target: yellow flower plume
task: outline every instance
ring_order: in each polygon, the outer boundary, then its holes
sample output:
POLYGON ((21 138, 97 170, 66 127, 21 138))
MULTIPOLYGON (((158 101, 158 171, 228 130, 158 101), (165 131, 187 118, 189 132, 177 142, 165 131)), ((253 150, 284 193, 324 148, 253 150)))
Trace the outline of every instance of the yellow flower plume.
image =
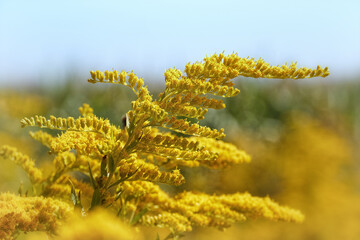
MULTIPOLYGON (((70 201, 85 214, 89 213, 89 225, 93 225, 97 216, 91 214, 94 209, 105 207, 113 211, 131 225, 140 224, 169 228, 175 234, 191 230, 196 226, 210 226, 222 229, 229 227, 232 223, 260 217, 278 221, 302 222, 305 218, 299 211, 279 205, 267 197, 261 198, 252 196, 248 193, 211 195, 186 191, 171 197, 156 184, 161 183, 177 186, 185 183, 185 178, 182 174, 184 167, 204 167, 219 169, 237 164, 250 162, 250 156, 244 151, 222 140, 225 136, 225 129, 215 129, 201 125, 198 121, 204 119, 209 109, 224 109, 225 104, 221 97, 233 97, 240 93, 232 80, 237 77, 296 79, 329 76, 328 68, 299 68, 294 64, 278 66, 272 66, 261 59, 241 58, 235 53, 226 56, 222 53, 204 58, 202 62, 188 63, 183 72, 177 69, 169 69, 164 72, 165 88, 155 100, 144 84, 144 80, 132 72, 120 71, 91 71, 89 83, 105 83, 122 85, 128 87, 134 92, 136 99, 131 102, 131 108, 122 120, 125 126, 118 126, 103 118, 96 116, 94 109, 84 103, 79 109, 81 116, 76 118, 72 117, 38 116, 21 119, 21 127, 31 126, 61 131, 56 137, 41 131, 30 133, 31 137, 48 147, 54 159, 52 172, 47 176, 42 176, 42 171, 35 167, 34 161, 12 148, 7 146, 0 148, 0 155, 13 161, 23 167, 42 196, 59 198, 65 201, 70 201), (75 177, 77 172, 81 172, 82 180, 75 177), (81 195, 88 201, 88 207, 83 204, 84 200, 81 195)), ((76 233, 70 229, 61 233, 69 239, 75 239, 76 233)), ((83 225, 79 224, 76 228, 82 233, 83 225)), ((104 226, 114 232, 115 228, 104 226)), ((25 231, 40 229, 34 227, 25 231)), ((53 201, 50 197, 44 200, 53 201)))

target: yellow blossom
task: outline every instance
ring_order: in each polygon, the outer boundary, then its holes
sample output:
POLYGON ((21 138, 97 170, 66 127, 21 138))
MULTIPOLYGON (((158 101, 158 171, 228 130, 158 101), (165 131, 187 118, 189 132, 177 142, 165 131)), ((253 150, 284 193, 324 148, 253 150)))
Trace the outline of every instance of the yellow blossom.
POLYGON ((129 178, 132 180, 142 180, 156 182, 165 183, 175 185, 179 185, 185 182, 184 176, 180 174, 179 170, 173 170, 172 172, 168 172, 160 171, 158 167, 152 163, 148 163, 140 159, 133 155, 130 158, 121 160, 118 164, 118 168, 115 173, 121 179, 125 179, 129 178))
POLYGON ((56 153, 70 151, 71 149, 76 150, 78 154, 92 156, 100 156, 101 154, 98 149, 97 146, 101 144, 105 141, 103 136, 92 132, 81 132, 67 131, 52 141, 50 146, 51 152, 56 153))
POLYGON ((35 167, 35 162, 28 156, 19 152, 16 148, 10 147, 5 145, 0 148, 0 154, 3 158, 8 159, 15 162, 15 163, 19 165, 25 170, 29 177, 32 182, 40 182, 43 180, 42 171, 39 169, 35 167))
POLYGON ((41 131, 33 132, 29 132, 30 136, 34 139, 38 141, 45 146, 49 148, 51 144, 54 139, 55 138, 51 135, 47 133, 40 130, 41 131))
MULTIPOLYGON (((222 141, 209 138, 197 138, 195 139, 200 142, 198 143, 204 146, 203 150, 210 151, 210 150, 217 153, 217 158, 213 161, 209 161, 199 160, 199 163, 202 165, 213 168, 221 168, 236 164, 242 163, 246 163, 250 162, 251 158, 245 151, 239 149, 231 143, 227 143, 222 141)), ((189 138, 192 139, 194 138, 189 138)))
POLYGON ((240 76, 256 78, 275 78, 282 79, 286 78, 295 79, 317 77, 325 77, 329 75, 328 67, 322 69, 319 65, 317 69, 301 68, 297 68, 296 63, 288 65, 285 64, 280 67, 278 66, 272 66, 261 59, 255 60, 252 58, 240 58, 236 53, 226 56, 223 53, 219 54, 215 54, 209 57, 204 58, 203 62, 199 62, 192 64, 186 64, 185 71, 188 77, 195 78, 211 78, 212 82, 225 83, 230 79, 240 76))
POLYGON ((69 218, 73 212, 73 208, 68 205, 68 204, 61 201, 50 198, 38 197, 22 197, 7 193, 2 193, 0 196, 0 239, 13 239, 14 234, 16 234, 20 231, 26 232, 33 231, 45 231, 53 235, 60 223, 59 220, 69 218))
POLYGON ((141 240, 142 238, 140 233, 136 233, 134 229, 129 226, 125 224, 117 217, 112 215, 104 210, 98 210, 88 214, 87 216, 83 217, 78 216, 72 218, 64 225, 59 229, 58 234, 54 239, 63 240, 81 240, 79 239, 96 240, 102 239, 111 240, 131 240, 136 239, 141 240))
POLYGON ((84 103, 82 107, 79 107, 79 111, 82 116, 85 117, 90 116, 90 117, 94 115, 93 113, 93 109, 91 108, 89 104, 84 103))

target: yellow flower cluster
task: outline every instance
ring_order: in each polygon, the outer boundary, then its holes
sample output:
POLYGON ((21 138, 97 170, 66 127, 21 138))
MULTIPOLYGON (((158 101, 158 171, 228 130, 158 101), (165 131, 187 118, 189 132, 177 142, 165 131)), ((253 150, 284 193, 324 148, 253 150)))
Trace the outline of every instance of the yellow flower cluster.
POLYGON ((37 126, 41 128, 46 128, 58 130, 83 131, 81 132, 93 132, 102 133, 106 135, 109 134, 116 134, 116 128, 110 125, 109 120, 95 117, 80 117, 75 120, 73 117, 64 118, 58 117, 50 116, 50 119, 46 119, 45 117, 41 116, 37 116, 29 118, 25 118, 21 120, 21 127, 32 126, 37 126))
MULTIPOLYGON (((145 197, 151 195, 155 196, 158 198, 165 198, 169 197, 164 193, 166 192, 161 191, 160 187, 151 182, 143 181, 125 181, 118 187, 118 191, 121 191, 124 196, 129 197, 145 197)), ((147 203, 152 203, 156 204, 156 202, 147 201, 147 203)))
POLYGON ((120 179, 131 179, 132 181, 137 180, 149 181, 154 182, 164 183, 174 185, 179 185, 185 182, 185 178, 181 175, 179 170, 173 170, 172 172, 168 172, 160 171, 158 167, 152 163, 148 163, 142 160, 143 159, 139 159, 134 155, 133 155, 126 159, 122 159, 118 164, 118 167, 115 173, 120 179))
POLYGON ((161 162, 163 167, 171 168, 177 166, 198 167, 200 164, 212 168, 222 168, 234 164, 250 162, 250 156, 245 152, 239 149, 232 144, 210 138, 200 137, 191 137, 185 138, 174 135, 170 133, 161 133, 155 129, 151 128, 147 128, 143 132, 142 138, 139 142, 136 150, 140 153, 149 155, 152 157, 156 157, 158 162, 161 162))
POLYGON ((0 196, 0 239, 13 239, 13 237, 21 231, 27 232, 30 231, 45 231, 51 234, 55 233, 61 219, 65 219, 71 216, 73 212, 73 208, 71 206, 64 202, 50 198, 38 197, 22 197, 7 193, 2 193, 0 196))
POLYGON ((193 78, 210 78, 212 83, 227 83, 229 80, 239 76, 258 78, 296 79, 318 77, 325 77, 329 75, 328 67, 322 69, 319 65, 317 69, 301 68, 297 68, 296 63, 289 64, 289 66, 285 64, 280 67, 278 66, 272 66, 264 61, 263 59, 255 60, 252 58, 240 58, 236 53, 226 56, 222 53, 220 54, 215 54, 209 57, 204 58, 203 62, 199 62, 192 64, 188 63, 185 67, 185 71, 188 77, 193 78))
POLYGON ((78 240, 82 239, 93 240, 98 240, 102 239, 111 240, 132 240, 136 239, 139 240, 143 239, 140 234, 133 229, 128 225, 124 224, 120 219, 103 210, 98 209, 85 217, 81 217, 77 216, 72 218, 64 225, 59 229, 58 234, 55 238, 55 240, 78 240))
POLYGON ((135 73, 131 72, 130 73, 123 71, 119 72, 115 70, 111 71, 105 71, 104 73, 98 70, 96 71, 90 71, 91 77, 87 82, 94 83, 100 82, 105 83, 110 83, 121 84, 127 86, 131 88, 136 92, 138 93, 141 89, 143 86, 144 82, 142 78, 138 78, 135 73))
POLYGON ((90 83, 104 83, 119 84, 129 87, 136 94, 137 100, 131 102, 132 109, 127 112, 123 120, 124 126, 116 126, 108 120, 96 116, 93 109, 87 104, 79 108, 81 116, 77 118, 49 117, 37 116, 21 119, 21 127, 34 126, 62 131, 57 137, 41 131, 29 134, 35 139, 50 149, 50 153, 54 156, 53 169, 46 177, 42 177, 42 172, 34 166, 34 161, 10 147, 1 147, 0 155, 12 160, 24 168, 37 189, 41 189, 40 194, 44 196, 71 200, 76 208, 80 207, 85 214, 100 206, 109 207, 125 218, 129 218, 128 222, 132 224, 142 224, 169 228, 176 233, 191 230, 193 226, 213 226, 221 229, 229 227, 231 223, 261 216, 268 219, 301 222, 304 216, 298 211, 280 206, 269 199, 253 197, 249 193, 228 195, 208 195, 200 193, 184 192, 171 198, 154 183, 163 183, 178 186, 186 181, 178 167, 195 167, 202 166, 217 169, 240 163, 250 162, 250 156, 233 145, 220 140, 225 137, 224 129, 219 130, 200 125, 196 120, 204 119, 208 109, 223 109, 226 105, 217 97, 234 97, 240 92, 231 80, 237 76, 275 78, 294 78, 324 77, 329 74, 327 68, 323 69, 319 67, 315 70, 304 68, 296 68, 295 64, 278 67, 271 66, 262 60, 239 58, 235 53, 225 57, 223 53, 207 57, 201 62, 186 65, 185 69, 186 77, 180 70, 170 69, 165 72, 166 88, 159 95, 158 99, 153 99, 142 78, 137 77, 135 73, 122 71, 91 71, 90 83), (80 172, 84 175, 85 182, 73 177, 72 172, 80 172), (84 207, 84 200, 81 196, 85 197, 90 208, 84 207))
POLYGON ((231 143, 227 143, 222 141, 209 138, 195 138, 200 144, 204 146, 203 150, 213 151, 218 153, 217 158, 213 161, 208 161, 200 160, 200 164, 211 168, 223 168, 232 165, 242 163, 246 163, 250 162, 251 158, 245 151, 239 149, 231 143))
POLYGON ((32 182, 35 183, 41 182, 43 179, 43 175, 41 171, 41 170, 36 167, 35 166, 35 162, 30 157, 26 155, 21 153, 15 148, 8 146, 4 146, 0 147, 0 156, 1 156, 6 159, 13 161, 17 164, 24 169, 27 174, 32 182))
MULTIPOLYGON (((188 114, 190 115, 191 111, 199 111, 196 107, 210 108, 215 109, 221 109, 225 108, 225 104, 224 104, 223 100, 209 99, 203 96, 195 95, 196 94, 190 92, 183 95, 179 94, 175 95, 174 97, 169 99, 169 101, 160 103, 160 106, 170 112, 173 111, 180 111, 175 108, 188 108, 188 114)), ((201 111, 207 111, 207 109, 200 109, 201 111)), ((206 112, 203 114, 204 116, 206 112)))
POLYGON ((89 116, 90 117, 94 115, 93 113, 93 109, 91 108, 89 104, 85 104, 85 102, 82 107, 79 107, 79 111, 82 116, 85 117, 89 116))
POLYGON ((278 220, 294 222, 302 222, 304 218, 300 211, 285 207, 280 206, 267 197, 265 198, 254 197, 247 193, 240 194, 240 193, 224 195, 209 195, 201 193, 184 192, 171 198, 156 185, 139 181, 132 182, 124 182, 119 188, 127 198, 132 197, 139 198, 140 202, 137 207, 140 209, 148 208, 152 214, 146 215, 142 218, 142 223, 151 226, 166 227, 170 227, 176 232, 191 231, 192 227, 197 226, 207 227, 211 226, 221 229, 228 227, 235 222, 244 221, 248 218, 256 218, 261 217, 278 221, 278 220))
POLYGON ((182 134, 205 137, 220 139, 225 138, 224 129, 220 129, 219 131, 216 129, 212 129, 208 127, 202 126, 201 126, 197 123, 191 123, 191 122, 184 119, 179 119, 175 117, 170 117, 172 118, 166 118, 160 126, 174 131, 175 132, 182 133, 182 134))
POLYGON ((235 96, 240 92, 238 89, 224 85, 224 86, 219 85, 206 81, 203 80, 205 79, 188 78, 181 76, 180 80, 173 75, 172 76, 172 77, 166 79, 166 88, 177 92, 178 93, 183 93, 192 92, 200 95, 201 94, 211 94, 226 97, 231 97, 235 96))
POLYGON ((52 153, 57 153, 69 151, 72 149, 76 150, 78 154, 92 156, 100 156, 101 154, 97 146, 102 145, 106 140, 103 135, 98 134, 93 132, 79 132, 67 131, 60 136, 54 139, 51 143, 50 148, 52 153))
POLYGON ((162 212, 158 214, 148 214, 143 217, 142 222, 144 225, 160 227, 161 228, 165 228, 163 227, 169 228, 175 233, 187 232, 192 230, 189 220, 184 216, 180 214, 176 213, 162 212))
MULTIPOLYGON (((78 171, 88 175, 89 168, 89 164, 91 169, 91 170, 97 174, 100 168, 100 164, 97 159, 92 158, 85 155, 76 155, 71 152, 61 152, 54 157, 53 164, 54 169, 48 177, 46 181, 50 185, 56 182, 58 178, 72 171, 78 171)), ((63 182, 67 185, 68 183, 63 182)))
POLYGON ((42 194, 45 196, 55 196, 64 200, 69 200, 69 197, 71 193, 71 186, 69 183, 70 180, 74 187, 77 191, 81 191, 82 196, 85 196, 91 198, 93 191, 92 187, 88 184, 84 182, 80 181, 73 177, 63 175, 57 179, 53 184, 45 186, 42 194))
POLYGON ((40 130, 41 131, 33 132, 29 132, 30 135, 33 139, 38 141, 45 146, 49 148, 50 148, 52 141, 56 138, 53 138, 53 136, 47 133, 40 130))

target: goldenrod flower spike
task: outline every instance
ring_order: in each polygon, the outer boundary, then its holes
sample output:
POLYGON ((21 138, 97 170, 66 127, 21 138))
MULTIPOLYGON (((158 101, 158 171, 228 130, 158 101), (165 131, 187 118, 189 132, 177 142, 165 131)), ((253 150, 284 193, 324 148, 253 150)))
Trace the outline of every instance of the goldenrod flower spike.
POLYGON ((79 111, 82 116, 85 117, 90 116, 90 117, 94 115, 93 113, 93 109, 91 108, 89 104, 84 103, 82 107, 79 107, 79 111))
POLYGON ((49 148, 52 142, 55 138, 51 135, 47 133, 40 130, 41 131, 33 132, 30 131, 29 134, 32 138, 38 141, 45 146, 49 148))
POLYGON ((154 155, 162 157, 166 157, 170 161, 177 160, 192 161, 214 161, 218 156, 218 154, 208 149, 200 148, 199 143, 195 140, 189 141, 185 138, 178 137, 174 135, 168 134, 162 134, 158 133, 154 136, 153 136, 145 131, 135 150, 141 153, 154 155))
POLYGON ((56 155, 53 161, 53 166, 54 164, 55 169, 47 178, 48 183, 53 183, 55 182, 65 174, 71 171, 78 171, 87 174, 89 173, 89 164, 95 176, 99 175, 100 167, 100 163, 98 159, 94 158, 84 155, 76 155, 71 152, 61 152, 56 155))
POLYGON ((283 207, 274 202, 267 197, 265 198, 254 197, 247 193, 240 193, 225 195, 208 195, 200 193, 184 192, 171 198, 156 185, 150 183, 139 181, 126 182, 121 183, 117 190, 123 193, 126 198, 134 198, 139 200, 138 209, 150 208, 150 213, 145 215, 142 219, 142 223, 146 225, 162 227, 167 227, 178 232, 185 231, 191 231, 193 226, 212 227, 216 227, 222 229, 229 227, 234 222, 244 221, 249 218, 256 218, 260 217, 267 218, 271 220, 277 220, 297 222, 303 222, 304 216, 298 211, 287 207, 283 207))
POLYGON ((0 156, 1 156, 6 159, 13 161, 24 169, 30 179, 33 183, 37 183, 43 181, 43 177, 42 172, 41 170, 35 167, 35 162, 30 157, 26 155, 21 153, 15 148, 8 146, 5 145, 0 148, 0 156))
POLYGON ((209 99, 203 96, 196 95, 192 93, 187 93, 189 94, 182 95, 178 95, 175 97, 173 98, 180 98, 179 102, 181 103, 179 104, 187 104, 187 103, 192 106, 199 107, 210 108, 217 109, 221 109, 225 108, 225 104, 224 104, 223 100, 212 99, 209 99))
POLYGON ((221 85, 217 83, 213 83, 209 81, 206 81, 206 78, 197 78, 187 77, 183 77, 179 79, 170 79, 166 81, 166 88, 170 90, 167 91, 173 91, 177 93, 194 93, 198 95, 206 94, 210 94, 225 97, 231 97, 235 96, 240 92, 238 89, 231 86, 230 87, 226 85, 221 85))
POLYGON ((94 116, 80 117, 76 119, 72 117, 65 118, 50 116, 50 119, 46 119, 45 117, 41 116, 37 116, 29 118, 25 118, 21 120, 21 127, 32 126, 36 126, 41 128, 45 128, 57 130, 82 131, 80 132, 94 132, 101 133, 107 135, 118 135, 119 130, 115 127, 110 124, 109 120, 100 118, 94 116))
POLYGON ((90 71, 91 77, 91 79, 88 79, 88 82, 93 83, 108 83, 121 84, 130 87, 137 95, 140 94, 140 90, 147 87, 143 87, 144 82, 142 78, 138 78, 135 73, 131 72, 130 73, 123 71, 119 72, 115 70, 111 71, 106 70, 105 72, 102 72, 98 70, 96 71, 90 71))
POLYGON ((53 164, 56 169, 57 170, 61 170, 65 168, 69 168, 73 166, 77 159, 76 158, 75 154, 70 152, 62 152, 58 154, 57 154, 53 161, 53 164))
POLYGON ((322 68, 318 65, 316 69, 302 68, 297 68, 296 63, 293 63, 289 65, 276 66, 272 66, 261 59, 257 60, 246 58, 240 58, 236 53, 226 56, 222 53, 220 54, 215 54, 209 57, 204 58, 203 62, 198 62, 193 64, 189 63, 185 66, 185 72, 189 78, 196 78, 213 79, 209 81, 211 82, 223 84, 232 79, 239 76, 258 78, 299 79, 317 77, 325 77, 329 75, 328 67, 322 68))
POLYGON ((221 214, 219 216, 223 216, 223 207, 225 211, 232 211, 244 214, 248 218, 264 217, 273 220, 279 220, 297 222, 301 222, 304 220, 304 216, 299 211, 285 207, 280 206, 268 198, 264 198, 254 197, 247 193, 242 194, 240 193, 226 195, 212 196, 200 193, 195 194, 190 192, 185 192, 174 197, 175 202, 172 211, 181 210, 184 206, 195 213, 201 213, 205 214, 206 212, 215 214, 218 210, 221 214))
POLYGON ((21 231, 25 232, 34 231, 45 231, 50 234, 55 234, 57 228, 60 224, 60 220, 69 218, 73 213, 73 207, 64 202, 50 198, 38 197, 22 197, 7 193, 2 193, 0 196, 0 239, 13 239, 14 235, 19 233, 21 231))
POLYGON ((142 219, 142 224, 149 226, 164 227, 171 229, 172 232, 177 233, 188 232, 192 230, 191 223, 186 217, 182 215, 177 213, 161 212, 162 213, 154 214, 146 214, 142 219))
POLYGON ((168 172, 160 171, 158 167, 152 163, 148 163, 139 158, 134 154, 126 159, 121 160, 118 164, 117 171, 116 169, 115 175, 120 179, 131 179, 132 181, 139 180, 155 182, 164 183, 172 185, 180 185, 184 183, 185 179, 183 175, 181 175, 179 170, 173 170, 172 172, 168 172))
POLYGON ((150 194, 159 198, 159 194, 160 195, 164 198, 168 198, 168 196, 161 190, 159 186, 154 184, 155 183, 144 181, 124 181, 118 186, 117 190, 121 190, 123 192, 124 196, 131 197, 129 196, 140 197, 144 197, 148 194, 150 194))
POLYGON ((78 192, 80 191, 82 196, 84 197, 91 198, 91 197, 93 193, 93 188, 88 184, 80 181, 75 178, 70 176, 63 175, 55 181, 55 183, 47 185, 44 189, 42 194, 44 195, 42 196, 50 196, 55 197, 62 199, 66 201, 69 201, 69 196, 71 196, 71 186, 69 182, 69 179, 74 186, 77 193, 78 192))
POLYGON ((192 137, 191 139, 198 140, 199 144, 203 146, 203 151, 212 151, 217 153, 217 156, 214 161, 209 161, 199 160, 199 164, 212 168, 222 168, 233 165, 241 163, 250 163, 251 157, 244 151, 239 149, 231 143, 227 143, 220 140, 216 140, 211 138, 201 138, 197 137, 197 138, 192 137))
POLYGON ((107 142, 105 137, 96 133, 90 132, 81 132, 67 131, 51 142, 50 148, 52 153, 56 153, 65 152, 72 150, 76 150, 78 154, 90 156, 94 157, 98 156, 98 157, 103 155, 99 151, 98 145, 102 145, 104 149, 107 142))
POLYGON ((201 126, 197 123, 191 123, 191 122, 184 119, 177 119, 176 117, 172 117, 170 118, 166 118, 161 122, 159 126, 169 129, 173 131, 188 135, 191 135, 200 137, 206 137, 220 139, 225 138, 224 129, 220 129, 218 132, 218 130, 209 128, 210 127, 201 126))

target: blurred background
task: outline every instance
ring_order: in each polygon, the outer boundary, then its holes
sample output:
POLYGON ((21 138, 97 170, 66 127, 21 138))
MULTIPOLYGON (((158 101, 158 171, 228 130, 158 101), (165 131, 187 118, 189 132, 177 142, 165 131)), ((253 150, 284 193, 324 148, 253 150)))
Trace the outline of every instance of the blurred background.
MULTIPOLYGON (((319 65, 329 67, 331 75, 325 79, 296 80, 254 79, 236 78, 235 82, 241 93, 236 97, 226 100, 227 108, 219 111, 210 111, 207 118, 201 123, 216 128, 225 128, 227 135, 226 141, 232 142, 252 155, 252 162, 221 171, 205 169, 183 169, 188 182, 178 190, 192 189, 209 193, 230 193, 247 191, 256 196, 269 196, 284 205, 299 209, 306 215, 306 221, 302 224, 268 222, 260 219, 236 225, 224 232, 213 229, 198 229, 184 238, 189 239, 360 239, 360 104, 360 1, 354 1, 185 1, 12 1, 0 0, 0 145, 6 144, 16 147, 36 160, 38 165, 45 165, 50 158, 43 147, 29 138, 27 129, 20 129, 20 118, 36 115, 79 116, 77 108, 85 102, 90 104, 98 116, 110 118, 113 123, 119 124, 122 116, 130 107, 130 101, 134 99, 130 91, 119 86, 90 85, 87 81, 89 70, 100 70, 113 69, 131 71, 144 78, 155 96, 164 86, 163 72, 168 68, 176 67, 183 70, 186 63, 201 60, 207 55, 224 51, 226 55, 236 51, 242 57, 262 58, 274 66, 297 61, 299 67, 315 68, 319 65)), ((0 158, 0 191, 17 191, 21 182, 28 184, 24 171, 0 158)))

